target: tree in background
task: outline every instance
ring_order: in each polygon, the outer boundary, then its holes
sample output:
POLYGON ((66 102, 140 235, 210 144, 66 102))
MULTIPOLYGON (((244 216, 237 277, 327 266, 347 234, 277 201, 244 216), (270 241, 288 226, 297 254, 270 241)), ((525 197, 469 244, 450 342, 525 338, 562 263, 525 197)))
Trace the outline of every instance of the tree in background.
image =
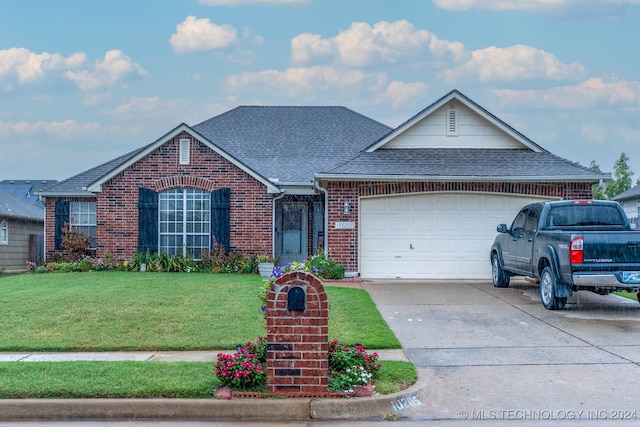
MULTIPOLYGON (((594 200, 603 200, 607 199, 604 188, 606 186, 598 184, 594 184, 592 187, 592 192, 594 200)), ((588 168, 595 172, 601 172, 599 165, 593 159, 588 168)))
MULTIPOLYGON (((606 197, 610 199, 630 189, 632 185, 632 177, 634 173, 630 168, 628 164, 629 158, 623 151, 614 166, 613 180, 608 183, 605 190, 606 197)), ((592 162, 593 165, 596 162, 592 162)))

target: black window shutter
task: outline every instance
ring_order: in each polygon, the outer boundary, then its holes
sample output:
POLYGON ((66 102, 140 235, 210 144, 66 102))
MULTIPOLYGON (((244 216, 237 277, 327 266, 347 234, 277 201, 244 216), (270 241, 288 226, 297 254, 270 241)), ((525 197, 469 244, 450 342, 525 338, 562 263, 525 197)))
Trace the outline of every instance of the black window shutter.
POLYGON ((138 250, 142 252, 146 251, 157 252, 158 248, 158 193, 152 190, 144 188, 139 188, 138 213, 138 250))
POLYGON ((222 188, 211 193, 211 231, 215 244, 222 246, 228 251, 230 248, 230 188, 222 188))
POLYGON ((57 200, 55 203, 55 219, 54 242, 54 249, 59 250, 63 249, 63 230, 65 223, 69 223, 69 201, 57 200))

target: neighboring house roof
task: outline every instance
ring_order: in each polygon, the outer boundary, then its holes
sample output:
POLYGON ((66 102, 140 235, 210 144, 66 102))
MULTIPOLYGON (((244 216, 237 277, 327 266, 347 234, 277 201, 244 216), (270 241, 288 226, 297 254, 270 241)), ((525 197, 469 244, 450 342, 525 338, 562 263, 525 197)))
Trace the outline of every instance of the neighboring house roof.
POLYGON ((28 219, 44 221, 44 208, 27 202, 22 199, 11 194, 4 190, 0 189, 0 218, 5 217, 28 219))
POLYGON ((327 180, 437 180, 534 181, 551 181, 574 182, 596 181, 610 179, 610 174, 596 171, 551 154, 455 89, 376 142, 354 158, 335 168, 316 174, 317 178, 327 180), (467 134, 453 137, 446 136, 445 131, 448 119, 445 110, 451 102, 460 103, 476 119, 468 119, 474 129, 467 134), (485 137, 486 129, 493 129, 496 137, 485 137))
POLYGON ((616 201, 640 197, 640 185, 636 185, 636 186, 612 198, 612 200, 616 201))
POLYGON ((36 194, 41 191, 56 184, 59 181, 53 180, 2 180, 0 183, 0 189, 1 189, 21 199, 26 202, 43 207, 44 206, 36 194))
POLYGON ((46 196, 93 196, 102 183, 148 154, 159 146, 183 132, 189 133, 266 185, 272 187, 272 192, 277 192, 279 186, 292 185, 312 186, 315 172, 331 168, 354 156, 393 129, 387 126, 344 107, 272 106, 241 106, 191 127, 182 124, 152 143, 70 178, 39 194, 46 196))

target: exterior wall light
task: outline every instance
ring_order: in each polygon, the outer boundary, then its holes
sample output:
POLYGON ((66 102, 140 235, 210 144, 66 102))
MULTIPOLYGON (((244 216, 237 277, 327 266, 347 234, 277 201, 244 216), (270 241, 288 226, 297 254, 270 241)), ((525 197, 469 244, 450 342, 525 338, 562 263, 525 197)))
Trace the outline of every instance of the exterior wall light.
POLYGON ((343 212, 346 216, 347 215, 350 213, 350 206, 348 202, 346 200, 343 205, 343 212))

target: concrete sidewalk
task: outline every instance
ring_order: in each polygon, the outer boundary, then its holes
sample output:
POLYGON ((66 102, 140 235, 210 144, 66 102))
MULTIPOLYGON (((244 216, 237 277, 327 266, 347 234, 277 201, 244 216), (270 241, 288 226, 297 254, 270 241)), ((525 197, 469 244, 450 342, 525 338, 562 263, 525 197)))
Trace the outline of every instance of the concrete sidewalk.
MULTIPOLYGON (((0 362, 43 362, 47 361, 52 362, 75 361, 139 361, 176 362, 180 361, 189 362, 216 362, 218 353, 233 354, 234 351, 219 351, 150 351, 128 352, 32 352, 0 353, 0 362)), ((380 360, 409 361, 403 350, 366 350, 370 354, 377 352, 380 360)))

